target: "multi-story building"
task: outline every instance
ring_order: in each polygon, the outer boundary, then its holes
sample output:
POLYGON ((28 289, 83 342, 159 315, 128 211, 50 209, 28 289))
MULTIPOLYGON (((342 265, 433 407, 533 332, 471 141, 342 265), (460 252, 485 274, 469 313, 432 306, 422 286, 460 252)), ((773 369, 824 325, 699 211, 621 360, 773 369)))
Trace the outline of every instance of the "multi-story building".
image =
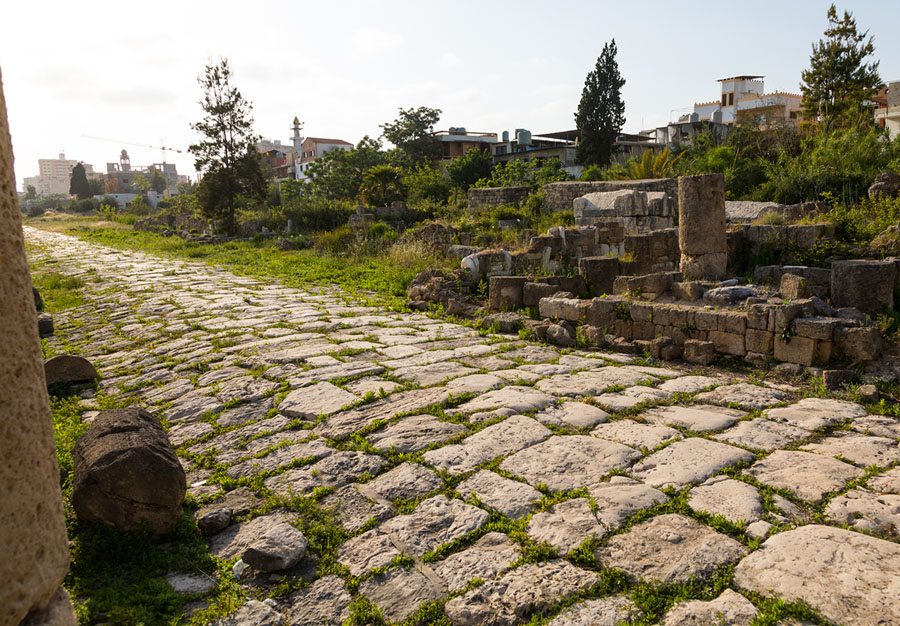
POLYGON ((314 161, 333 150, 343 150, 348 151, 354 148, 352 143, 342 140, 317 137, 302 137, 303 123, 295 116, 292 125, 293 136, 292 141, 294 148, 294 174, 296 179, 303 181, 308 179, 306 172, 314 161))
MULTIPOLYGON (((62 194, 69 194, 72 170, 80 161, 65 158, 65 153, 60 153, 58 159, 39 159, 39 175, 35 177, 28 177, 24 179, 25 186, 33 185, 39 195, 62 194)), ((93 165, 82 163, 86 174, 90 178, 94 177, 93 165)))
POLYGON ((888 84, 879 95, 872 99, 876 102, 876 107, 874 113, 876 122, 880 127, 888 129, 891 139, 895 139, 900 133, 900 81, 893 81, 888 84))
POLYGON ((463 127, 450 127, 449 130, 432 132, 432 136, 439 145, 434 163, 435 166, 445 166, 455 158, 462 156, 471 149, 486 151, 491 151, 493 146, 497 143, 497 133, 469 132, 463 127))
POLYGON ((763 76, 738 76, 718 80, 721 86, 720 100, 694 104, 694 114, 698 117, 689 121, 708 121, 730 125, 752 125, 764 127, 787 123, 795 125, 799 122, 801 97, 799 94, 788 93, 777 91, 765 94, 763 76))

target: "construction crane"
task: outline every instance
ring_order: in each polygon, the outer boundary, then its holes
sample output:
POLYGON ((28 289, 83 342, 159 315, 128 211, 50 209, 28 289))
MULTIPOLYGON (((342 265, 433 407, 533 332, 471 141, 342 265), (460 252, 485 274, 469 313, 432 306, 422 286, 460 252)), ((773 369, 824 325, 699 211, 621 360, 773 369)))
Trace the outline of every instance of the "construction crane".
POLYGON ((162 146, 155 146, 131 142, 123 141, 115 139, 93 136, 83 134, 82 137, 103 141, 153 149, 157 149, 162 151, 162 164, 166 165, 166 152, 174 152, 180 154, 184 151, 167 147, 166 148, 164 140, 161 140, 162 146))

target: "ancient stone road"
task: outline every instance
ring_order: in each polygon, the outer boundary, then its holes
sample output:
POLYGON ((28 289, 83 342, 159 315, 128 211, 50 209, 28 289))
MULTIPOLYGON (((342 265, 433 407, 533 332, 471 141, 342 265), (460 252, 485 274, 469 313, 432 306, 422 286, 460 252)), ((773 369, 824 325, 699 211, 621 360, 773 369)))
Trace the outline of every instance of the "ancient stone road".
MULTIPOLYGON (((596 585, 604 568, 616 568, 636 580, 678 584, 734 565, 732 584, 716 600, 679 603, 663 617, 662 624, 750 624, 764 596, 805 602, 829 620, 848 625, 900 624, 900 466, 900 419, 871 415, 854 403, 808 397, 792 386, 751 384, 720 373, 701 375, 680 366, 650 366, 622 355, 565 351, 491 335, 416 313, 397 313, 353 302, 337 289, 293 289, 196 264, 101 248, 71 238, 27 229, 27 239, 42 248, 33 257, 56 260, 57 272, 85 277, 89 303, 56 317, 62 338, 94 362, 103 376, 99 386, 112 398, 136 398, 167 423, 207 530, 213 555, 234 562, 267 531, 277 552, 278 524, 290 521, 305 529, 301 506, 262 510, 266 496, 308 496, 335 513, 346 534, 327 575, 317 572, 315 550, 286 574, 306 577, 312 584, 266 603, 252 602, 238 611, 246 623, 335 624, 348 617, 356 593, 378 607, 389 622, 402 621, 428 602, 444 602, 443 610, 454 625, 526 623, 536 611, 546 611, 548 625, 617 624, 641 615, 628 590, 604 596, 596 585), (562 611, 556 606, 575 595, 579 600, 562 611)), ((262 600, 282 577, 249 569, 240 576, 252 596, 262 600)))

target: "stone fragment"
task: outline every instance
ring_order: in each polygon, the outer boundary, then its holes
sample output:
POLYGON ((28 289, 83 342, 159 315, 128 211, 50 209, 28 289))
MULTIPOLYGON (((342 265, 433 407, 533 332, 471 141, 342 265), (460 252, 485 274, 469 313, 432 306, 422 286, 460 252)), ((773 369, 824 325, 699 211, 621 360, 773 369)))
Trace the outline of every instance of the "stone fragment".
POLYGON ((738 588, 783 599, 789 602, 802 601, 832 622, 853 626, 900 623, 900 548, 897 544, 843 529, 816 525, 808 525, 773 535, 759 549, 742 560, 735 570, 734 583, 738 588))
POLYGON ((243 553, 241 559, 250 566, 262 572, 272 572, 289 568, 297 564, 306 555, 307 541, 301 531, 286 523, 282 523, 269 528, 264 534, 250 544, 243 553))
POLYGON ((792 443, 811 436, 811 432, 805 429, 763 418, 756 418, 751 420, 742 421, 732 428, 713 436, 714 439, 754 449, 769 451, 786 446, 792 443))
POLYGON ((652 408, 641 415, 650 423, 658 423, 685 428, 697 432, 703 432, 721 430, 730 426, 738 419, 747 413, 738 410, 705 405, 699 405, 683 406, 674 405, 652 408))
POLYGON ((216 588, 216 582, 214 577, 204 574, 188 574, 177 572, 173 572, 165 575, 166 581, 173 590, 177 593, 186 595, 201 594, 207 593, 216 588))
POLYGON ((402 418, 390 424, 384 429, 368 436, 375 447, 382 450, 393 450, 398 453, 404 453, 415 452, 426 448, 433 443, 440 443, 466 430, 465 426, 450 422, 444 422, 431 415, 420 415, 402 418))
POLYGON ((701 524, 692 519, 676 514, 666 514, 655 517, 633 528, 626 533, 614 537, 605 545, 595 551, 597 562, 606 567, 621 569, 633 577, 648 581, 668 584, 687 583, 692 577, 701 580, 707 578, 720 566, 739 561, 748 551, 740 543, 701 524))
POLYGON ((229 508, 219 508, 203 514, 198 514, 196 518, 198 528, 203 536, 210 536, 217 533, 230 525, 232 518, 232 510, 229 508))
POLYGON ((38 331, 39 337, 44 338, 52 336, 54 333, 54 323, 52 314, 48 313, 42 313, 38 315, 38 331))
POLYGON ((623 624, 630 624, 641 616, 641 612, 631 600, 623 595, 605 598, 593 599, 574 605, 549 622, 546 626, 619 626, 623 624))
POLYGON ((545 424, 551 424, 555 426, 571 426, 576 429, 595 425, 604 422, 608 419, 609 414, 597 407, 580 402, 570 401, 558 406, 549 407, 535 416, 537 420, 545 424))
POLYGON ((349 607, 351 600, 351 596, 344 588, 342 579, 335 575, 328 575, 317 580, 309 587, 298 590, 286 598, 288 621, 291 626, 317 626, 342 624, 350 615, 349 607))
POLYGON ((711 391, 699 394, 695 397, 697 401, 726 406, 736 404, 747 410, 761 409, 770 407, 783 401, 788 397, 783 391, 746 383, 738 383, 718 387, 711 391))
POLYGON ((76 443, 73 450, 72 504, 79 519, 86 521, 98 520, 125 530, 131 530, 145 524, 156 534, 166 533, 174 527, 181 515, 186 489, 186 481, 184 471, 159 421, 149 413, 136 407, 102 411, 76 443))
POLYGON ((343 528, 351 533, 356 532, 372 520, 383 521, 393 514, 392 508, 381 502, 374 501, 362 494, 355 485, 347 485, 322 500, 322 505, 332 509, 343 528))
POLYGON ((283 523, 289 523, 295 520, 295 516, 284 512, 278 512, 257 517, 251 520, 232 525, 210 538, 210 553, 220 558, 227 560, 243 553, 246 548, 270 529, 283 523))
POLYGON ((337 558, 338 562, 347 567, 353 576, 360 576, 373 569, 386 567, 397 557, 401 556, 400 552, 388 536, 378 528, 374 528, 346 541, 338 548, 337 558))
POLYGON ((440 478, 435 472, 416 463, 406 462, 374 479, 367 485, 382 497, 390 501, 411 499, 425 495, 441 487, 443 483, 440 478))
POLYGON ((592 537, 599 539, 605 535, 607 531, 598 521, 591 509, 590 503, 585 498, 577 498, 558 503, 546 511, 533 515, 528 524, 527 532, 535 541, 549 544, 558 550, 561 555, 566 554, 577 547, 585 540, 592 537))
POLYGON ((328 415, 341 410, 344 406, 357 402, 360 398, 328 382, 322 382, 311 386, 294 390, 283 399, 279 406, 279 411, 290 418, 314 419, 320 415, 328 415))
POLYGON ((514 415, 499 423, 490 426, 465 439, 459 444, 448 445, 425 453, 424 460, 428 463, 454 474, 458 474, 473 470, 480 464, 495 458, 521 449, 540 441, 550 436, 551 431, 535 420, 521 415, 514 415))
POLYGON ((584 435, 572 435, 570 436, 554 436, 539 444, 534 445, 507 458, 501 464, 501 469, 520 476, 533 485, 544 484, 550 489, 555 491, 579 488, 599 481, 613 469, 622 469, 628 466, 641 455, 635 450, 624 445, 584 435))
POLYGON ((284 618, 266 603, 255 600, 251 600, 230 615, 211 622, 211 626, 282 626, 284 623, 284 618))
POLYGON ((397 567, 363 581, 359 587, 359 592, 375 604, 389 623, 400 622, 412 614, 425 602, 434 602, 441 599, 447 592, 415 567, 397 567))
POLYGON ((730 589, 726 589, 718 598, 707 602, 696 600, 678 603, 666 614, 665 619, 661 622, 661 626, 710 626, 720 624, 724 626, 749 626, 758 613, 756 607, 742 595, 730 589))
POLYGON ((765 512, 760 495, 754 487, 746 483, 722 476, 717 476, 690 490, 688 504, 692 509, 714 515, 720 515, 732 522, 737 523, 742 521, 747 523, 759 520, 765 512))
POLYGON ((848 432, 836 432, 817 442, 804 445, 800 449, 829 456, 838 457, 862 467, 874 466, 886 467, 900 460, 900 448, 896 442, 883 437, 869 436, 848 432))
POLYGON ((433 564, 433 569, 446 583, 451 593, 463 589, 468 581, 477 578, 488 580, 496 577, 509 568, 512 563, 518 559, 519 551, 516 544, 505 535, 498 532, 492 532, 485 535, 469 548, 451 555, 442 561, 433 564))
POLYGON ((865 415, 865 409, 857 404, 849 402, 829 399, 813 398, 805 398, 794 404, 786 407, 766 410, 765 416, 770 419, 808 430, 812 430, 833 424, 840 421, 853 419, 865 415))
POLYGON ((900 495, 892 494, 878 494, 862 489, 854 489, 831 500, 827 506, 825 512, 830 519, 842 524, 850 524, 859 529, 874 532, 885 532, 900 536, 900 495))
POLYGON ((663 449, 650 455, 633 466, 632 475, 639 480, 655 487, 672 486, 677 489, 704 481, 724 467, 752 460, 753 456, 750 452, 723 444, 696 437, 692 437, 675 442, 663 449))
POLYGON ((850 480, 860 477, 864 474, 863 470, 833 458, 807 452, 777 450, 770 455, 758 461, 743 471, 766 485, 777 488, 787 489, 801 498, 815 502, 821 501, 825 494, 837 490, 850 480))
POLYGON ((689 339, 684 342, 683 349, 683 356, 685 361, 702 365, 711 365, 715 359, 715 346, 711 341, 707 341, 694 339, 689 339))
POLYGON ((541 498, 541 493, 529 485, 506 478, 487 470, 480 470, 458 485, 456 489, 458 493, 465 497, 472 493, 483 503, 499 511, 512 519, 516 519, 531 512, 541 498))
POLYGON ((47 359, 44 363, 44 370, 47 386, 59 383, 79 383, 92 381, 98 377, 98 373, 92 364, 85 358, 73 355, 59 355, 47 359))
POLYGON ((509 572, 499 579, 486 582, 479 587, 448 601, 445 606, 445 611, 453 626, 514 626, 530 616, 543 610, 593 584, 598 580, 597 574, 577 567, 563 560, 556 560, 547 562, 526 564, 509 572))
POLYGON ((402 542, 405 552, 420 557, 444 544, 460 538, 482 526, 489 517, 487 512, 456 499, 449 499, 445 496, 439 495, 424 501, 410 514, 396 517, 384 522, 381 526, 382 532, 395 534, 402 542))
POLYGON ((900 494, 900 468, 894 468, 882 474, 877 475, 871 478, 868 483, 868 488, 876 492, 881 493, 900 494))
POLYGON ((591 434, 600 438, 618 442, 636 449, 651 450, 667 442, 682 439, 681 433, 673 428, 659 424, 646 424, 627 419, 623 419, 599 425, 593 429, 591 434))

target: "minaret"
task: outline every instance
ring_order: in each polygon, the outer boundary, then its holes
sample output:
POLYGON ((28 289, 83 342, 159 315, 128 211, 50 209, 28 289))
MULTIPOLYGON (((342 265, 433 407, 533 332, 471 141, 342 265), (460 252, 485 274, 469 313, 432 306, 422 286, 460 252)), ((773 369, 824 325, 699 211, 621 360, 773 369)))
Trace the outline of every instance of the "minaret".
POLYGON ((304 139, 302 135, 303 125, 295 114, 291 128, 293 133, 292 140, 295 154, 294 167, 294 175, 295 179, 300 179, 300 167, 302 143, 304 139))

